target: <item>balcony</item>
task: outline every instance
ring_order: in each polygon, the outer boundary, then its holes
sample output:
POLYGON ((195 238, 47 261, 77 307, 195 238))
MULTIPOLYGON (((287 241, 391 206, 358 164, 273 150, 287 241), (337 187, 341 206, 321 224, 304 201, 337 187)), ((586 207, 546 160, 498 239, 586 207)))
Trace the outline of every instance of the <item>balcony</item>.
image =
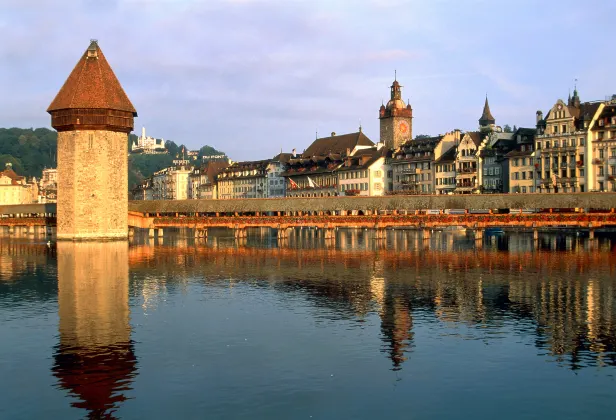
POLYGON ((400 172, 400 173, 405 174, 416 174, 418 170, 419 169, 402 169, 400 172))

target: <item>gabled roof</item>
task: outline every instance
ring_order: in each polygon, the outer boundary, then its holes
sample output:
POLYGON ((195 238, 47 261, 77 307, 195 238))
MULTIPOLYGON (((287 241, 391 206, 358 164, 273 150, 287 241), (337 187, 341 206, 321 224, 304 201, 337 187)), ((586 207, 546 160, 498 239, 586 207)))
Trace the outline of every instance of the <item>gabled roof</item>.
POLYGON ((22 183, 19 181, 24 181, 24 177, 22 176, 17 175, 12 169, 7 169, 1 172, 0 171, 0 176, 5 176, 11 179, 11 184, 14 185, 19 185, 22 183))
POLYGON ((457 151, 457 146, 454 146, 450 148, 436 160, 436 163, 442 163, 455 162, 457 151))
POLYGON ((293 154, 291 153, 282 153, 281 151, 281 153, 273 157, 272 160, 273 162, 288 163, 291 158, 293 158, 293 154))
POLYGON ((360 131, 358 132, 321 138, 315 140, 306 150, 302 155, 302 157, 322 156, 332 153, 339 153, 345 155, 348 149, 352 150, 357 146, 374 146, 374 143, 360 131))
POLYGON ((345 158, 345 164, 338 168, 338 171, 354 170, 359 169, 367 169, 381 157, 385 157, 386 153, 386 149, 384 147, 379 150, 375 147, 372 148, 362 149, 356 152, 353 156, 349 156, 345 158), (362 160, 364 161, 362 165, 362 160))
POLYGON ((109 109, 130 112, 137 117, 137 112, 127 96, 98 45, 97 41, 93 40, 78 62, 60 90, 48 108, 47 112, 65 109, 109 109))
POLYGON ((466 132, 464 136, 468 135, 472 141, 478 148, 480 144, 481 144, 484 137, 483 132, 474 131, 472 132, 466 132))

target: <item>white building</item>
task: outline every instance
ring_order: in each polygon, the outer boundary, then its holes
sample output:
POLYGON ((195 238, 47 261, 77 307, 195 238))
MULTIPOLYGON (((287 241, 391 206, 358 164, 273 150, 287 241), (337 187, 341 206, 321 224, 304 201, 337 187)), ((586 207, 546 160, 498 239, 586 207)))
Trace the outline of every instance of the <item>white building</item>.
POLYGON ((141 136, 139 136, 136 142, 131 145, 131 153, 158 154, 163 154, 167 153, 165 146, 164 140, 146 136, 146 132, 145 127, 142 127, 142 131, 141 136))
POLYGON ((357 150, 353 155, 345 157, 342 165, 335 171, 338 175, 339 195, 381 196, 385 194, 387 186, 387 175, 388 167, 385 162, 386 154, 386 150, 381 142, 374 147, 357 150))

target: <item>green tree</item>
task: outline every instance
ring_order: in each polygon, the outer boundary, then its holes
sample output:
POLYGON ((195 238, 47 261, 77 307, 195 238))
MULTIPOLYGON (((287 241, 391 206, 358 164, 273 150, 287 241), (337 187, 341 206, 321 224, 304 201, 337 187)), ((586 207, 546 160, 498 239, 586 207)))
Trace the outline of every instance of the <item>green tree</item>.
POLYGON ((503 128, 503 132, 508 133, 512 133, 513 131, 511 127, 507 123, 503 128))
POLYGON ((420 134, 415 136, 415 140, 420 139, 430 138, 432 136, 425 134, 420 134))

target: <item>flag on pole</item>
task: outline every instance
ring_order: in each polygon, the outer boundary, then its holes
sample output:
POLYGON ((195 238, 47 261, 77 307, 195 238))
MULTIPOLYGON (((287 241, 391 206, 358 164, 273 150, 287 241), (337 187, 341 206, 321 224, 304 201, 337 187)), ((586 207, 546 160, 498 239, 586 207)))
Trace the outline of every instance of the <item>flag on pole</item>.
POLYGON ((289 178, 289 182, 291 186, 292 189, 296 189, 299 188, 298 184, 293 181, 293 180, 289 178))
POLYGON ((309 177, 307 177, 308 182, 310 187, 312 188, 316 188, 317 187, 313 180, 309 177))

